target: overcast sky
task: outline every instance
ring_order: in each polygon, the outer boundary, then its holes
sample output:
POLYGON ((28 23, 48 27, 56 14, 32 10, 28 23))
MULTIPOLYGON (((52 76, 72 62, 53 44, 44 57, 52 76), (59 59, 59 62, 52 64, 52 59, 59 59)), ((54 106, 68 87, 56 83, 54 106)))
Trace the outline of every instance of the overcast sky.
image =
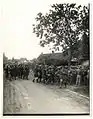
MULTIPOLYGON (((40 47, 39 44, 39 40, 36 36, 36 35, 32 33, 33 29, 32 28, 32 24, 35 23, 35 18, 38 12, 47 13, 49 9, 51 4, 58 3, 64 3, 64 0, 2 0, 2 5, 0 10, 0 14, 1 18, 0 20, 2 24, 1 24, 3 28, 2 29, 1 34, 2 40, 2 44, 0 44, 0 46, 5 54, 10 58, 14 57, 15 58, 25 57, 28 59, 32 59, 38 57, 41 52, 46 53, 50 52, 48 47, 44 48, 40 47)), ((80 1, 81 6, 83 4, 87 4, 88 2, 84 0, 78 1, 78 5, 80 1)))

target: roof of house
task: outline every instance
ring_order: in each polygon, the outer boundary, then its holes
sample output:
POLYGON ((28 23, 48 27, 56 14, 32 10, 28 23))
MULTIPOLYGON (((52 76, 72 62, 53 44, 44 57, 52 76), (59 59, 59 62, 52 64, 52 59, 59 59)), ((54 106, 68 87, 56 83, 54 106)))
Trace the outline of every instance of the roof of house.
POLYGON ((68 55, 64 56, 63 53, 49 53, 47 54, 41 54, 37 59, 39 60, 44 59, 46 59, 44 58, 49 59, 62 60, 66 61, 67 59, 68 61, 68 55))

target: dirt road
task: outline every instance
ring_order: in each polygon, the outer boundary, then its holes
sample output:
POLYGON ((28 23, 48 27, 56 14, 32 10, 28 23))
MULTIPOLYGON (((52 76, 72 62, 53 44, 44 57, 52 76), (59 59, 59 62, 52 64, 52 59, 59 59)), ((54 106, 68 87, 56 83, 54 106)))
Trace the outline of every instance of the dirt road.
POLYGON ((29 114, 33 114, 38 113, 42 114, 51 113, 64 113, 62 114, 69 113, 89 113, 89 99, 83 97, 78 95, 71 92, 67 89, 63 88, 64 89, 60 89, 56 86, 48 86, 38 83, 34 83, 30 80, 15 80, 10 83, 11 90, 10 92, 12 93, 10 97, 12 98, 10 104, 10 107, 8 108, 12 108, 8 111, 7 110, 3 113, 11 113, 24 114, 22 113, 29 114), (11 105, 15 104, 15 106, 11 106, 11 105), (11 102, 12 102, 14 103, 11 104, 11 102))

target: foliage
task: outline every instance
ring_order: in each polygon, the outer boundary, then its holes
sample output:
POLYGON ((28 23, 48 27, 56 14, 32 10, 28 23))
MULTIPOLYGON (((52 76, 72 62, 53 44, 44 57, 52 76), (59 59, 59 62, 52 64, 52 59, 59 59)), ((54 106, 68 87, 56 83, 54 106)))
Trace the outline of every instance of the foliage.
POLYGON ((89 8, 85 6, 82 7, 81 5, 77 6, 76 4, 53 4, 51 7, 51 11, 50 9, 48 14, 47 12, 44 16, 42 13, 38 13, 36 18, 37 24, 34 24, 33 27, 33 31, 36 35, 38 37, 42 40, 40 40, 40 45, 43 47, 52 43, 53 47, 55 50, 59 50, 61 48, 62 51, 64 51, 68 49, 69 61, 71 61, 72 55, 78 54, 77 50, 80 46, 79 47, 80 34, 81 36, 85 33, 88 37, 89 35, 89 8))
POLYGON ((87 33, 84 33, 82 38, 82 42, 81 47, 82 45, 81 49, 81 53, 83 58, 88 60, 89 58, 90 51, 89 50, 89 36, 85 34, 87 33))
POLYGON ((81 6, 76 6, 76 4, 54 4, 51 6, 52 8, 49 12, 44 15, 42 13, 38 13, 37 17, 36 18, 37 23, 38 24, 34 25, 33 32, 36 33, 37 37, 44 39, 40 41, 40 45, 44 47, 46 45, 51 43, 51 41, 54 45, 54 48, 57 50, 59 50, 59 46, 62 46, 63 49, 69 47, 71 46, 69 45, 75 45, 73 44, 77 42, 78 38, 79 40, 78 35, 82 32, 80 31, 84 31, 88 32, 89 26, 89 19, 88 21, 89 16, 89 12, 88 8, 84 6, 82 11, 81 8, 80 10, 81 6))
POLYGON ((3 64, 7 63, 8 59, 5 55, 5 53, 3 53, 3 64))

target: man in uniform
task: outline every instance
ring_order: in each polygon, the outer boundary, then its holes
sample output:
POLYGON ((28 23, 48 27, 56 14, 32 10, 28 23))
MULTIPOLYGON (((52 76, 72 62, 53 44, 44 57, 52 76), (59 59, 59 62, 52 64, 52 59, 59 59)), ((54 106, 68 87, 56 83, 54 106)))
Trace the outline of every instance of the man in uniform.
POLYGON ((79 86, 81 81, 81 73, 80 75, 81 71, 80 73, 80 67, 78 67, 76 80, 76 86, 79 86))

